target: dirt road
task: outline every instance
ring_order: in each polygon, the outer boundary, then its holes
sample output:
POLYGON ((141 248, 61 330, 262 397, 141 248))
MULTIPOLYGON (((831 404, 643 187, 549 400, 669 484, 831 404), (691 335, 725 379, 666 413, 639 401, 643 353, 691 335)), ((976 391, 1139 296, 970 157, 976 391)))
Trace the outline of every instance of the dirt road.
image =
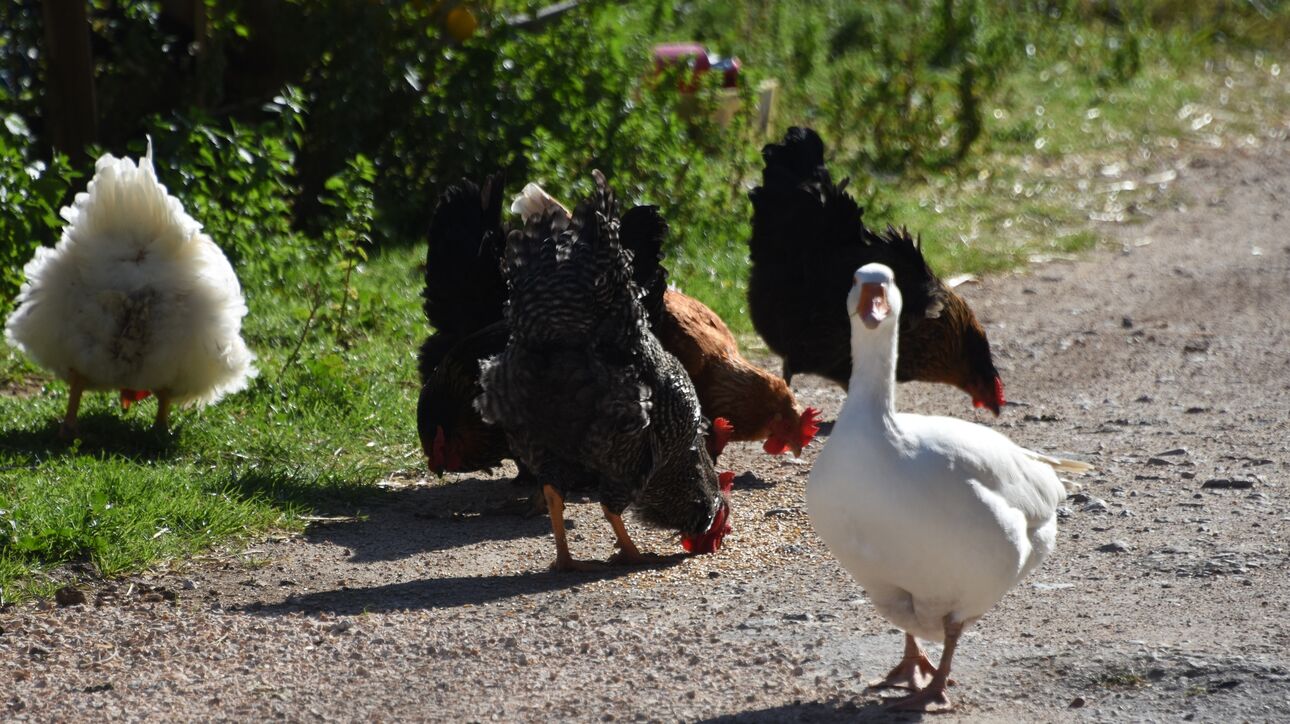
MULTIPOLYGON (((882 717, 881 700, 863 687, 897 661, 902 643, 813 535, 802 502, 809 465, 768 458, 754 445, 733 446, 724 462, 738 471, 735 530, 720 553, 663 568, 606 575, 556 575, 545 571, 554 551, 545 519, 483 513, 516 495, 502 480, 393 481, 356 520, 317 523, 304 537, 265 541, 245 551, 205 557, 176 571, 106 585, 88 606, 11 608, 0 616, 0 713, 18 719, 307 719, 845 721, 882 717)), ((958 712, 936 720, 1290 720, 1290 359, 1290 145, 1193 162, 1179 182, 1190 201, 1147 224, 1120 230, 1124 247, 969 286, 965 292, 986 323, 1013 402, 994 424, 1024 445, 1087 459, 1099 468, 1063 510, 1057 553, 964 638, 956 658, 958 712)), ((576 554, 608 556, 612 541, 595 503, 570 506, 576 554)), ((904 385, 902 409, 972 416, 965 396, 949 389, 904 385)), ((799 396, 832 417, 843 399, 837 390, 803 379, 799 396)), ((677 551, 676 541, 643 534, 644 547, 677 551)))

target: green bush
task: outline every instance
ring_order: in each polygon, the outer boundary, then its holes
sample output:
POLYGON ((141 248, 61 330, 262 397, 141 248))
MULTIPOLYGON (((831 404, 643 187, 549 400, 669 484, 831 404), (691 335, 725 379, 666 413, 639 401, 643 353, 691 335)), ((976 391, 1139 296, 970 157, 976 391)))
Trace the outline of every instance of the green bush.
MULTIPOLYGON (((294 179, 296 155, 303 123, 295 91, 287 89, 264 108, 271 118, 251 127, 231 118, 222 122, 198 113, 151 119, 147 129, 154 143, 155 164, 160 179, 223 250, 241 273, 248 273, 261 281, 282 280, 285 270, 310 259, 310 242, 292 228, 291 200, 295 193, 294 179)), ((137 154, 143 153, 143 138, 130 145, 137 154)))
POLYGON ((37 247, 54 242, 58 237, 63 221, 59 215, 60 205, 71 184, 78 176, 70 167, 65 156, 56 155, 51 163, 28 160, 30 139, 23 121, 14 114, 4 119, 4 127, 0 129, 0 310, 7 311, 23 278, 22 269, 37 247))

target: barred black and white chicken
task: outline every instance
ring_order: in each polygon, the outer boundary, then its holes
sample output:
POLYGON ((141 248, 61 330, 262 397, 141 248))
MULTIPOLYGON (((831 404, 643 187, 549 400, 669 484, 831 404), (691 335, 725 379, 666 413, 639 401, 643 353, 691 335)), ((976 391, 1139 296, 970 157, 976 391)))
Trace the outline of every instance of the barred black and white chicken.
MULTIPOLYGON (((482 420, 473 402, 482 391, 479 382, 479 362, 501 353, 510 334, 502 312, 508 292, 500 269, 507 227, 501 221, 502 177, 494 174, 479 185, 465 178, 444 191, 437 201, 428 240, 423 296, 426 319, 435 330, 423 343, 418 357, 421 388, 417 409, 418 433, 429 468, 433 473, 482 471, 496 467, 512 455, 503 430, 482 420)), ((642 301, 652 326, 663 316, 667 273, 661 262, 667 226, 655 206, 636 206, 621 215, 620 244, 634 254, 633 274, 644 295, 642 301)), ((568 219, 569 211, 535 185, 530 183, 518 199, 530 204, 524 218, 547 209, 568 219)), ((709 439, 709 451, 716 457, 725 441, 714 433, 709 439)), ((519 460, 517 483, 526 484, 533 480, 519 460)))
POLYGON ((598 492, 604 513, 614 530, 619 551, 610 558, 610 563, 642 563, 656 559, 637 550, 620 517, 629 506, 645 524, 680 531, 684 548, 695 553, 715 552, 729 528, 730 507, 726 495, 734 475, 718 475, 704 446, 704 423, 693 384, 677 359, 664 350, 649 329, 641 286, 633 278, 632 254, 620 244, 618 206, 602 175, 595 171, 596 191, 569 217, 557 210, 532 217, 523 232, 513 232, 508 239, 503 268, 511 292, 505 313, 511 332, 505 352, 483 363, 479 408, 485 419, 503 426, 514 453, 541 481, 558 550, 552 570, 582 570, 599 564, 575 560, 569 552, 563 521, 563 498, 574 489, 598 492))

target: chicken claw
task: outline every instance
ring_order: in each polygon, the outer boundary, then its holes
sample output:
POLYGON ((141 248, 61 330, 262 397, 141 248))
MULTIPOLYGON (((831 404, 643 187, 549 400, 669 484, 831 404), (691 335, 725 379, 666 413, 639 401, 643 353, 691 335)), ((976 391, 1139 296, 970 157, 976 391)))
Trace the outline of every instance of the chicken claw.
POLYGON ((619 550, 609 558, 609 565, 646 565, 663 563, 668 558, 654 554, 647 554, 641 553, 628 534, 620 514, 611 513, 608 507, 602 505, 603 513, 613 528, 616 538, 616 546, 619 550))

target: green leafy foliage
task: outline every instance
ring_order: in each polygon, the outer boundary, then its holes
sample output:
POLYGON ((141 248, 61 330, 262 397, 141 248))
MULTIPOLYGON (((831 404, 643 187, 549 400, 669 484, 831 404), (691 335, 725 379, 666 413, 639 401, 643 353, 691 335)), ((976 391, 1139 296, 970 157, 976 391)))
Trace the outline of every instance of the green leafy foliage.
POLYGON ((295 162, 303 125, 297 92, 289 88, 264 107, 270 118, 252 127, 231 119, 222 124, 200 114, 180 115, 153 119, 147 130, 153 140, 158 174, 171 193, 184 200, 188 213, 202 222, 206 230, 240 270, 262 279, 281 279, 285 269, 307 261, 316 252, 311 241, 293 230, 291 200, 295 193, 295 162))
POLYGON ((38 246, 51 243, 57 238, 63 222, 59 214, 59 207, 70 186, 79 175, 72 170, 64 156, 56 155, 50 163, 28 161, 27 152, 29 138, 22 120, 11 115, 0 130, 0 300, 0 311, 6 311, 22 280, 22 269, 38 246))

